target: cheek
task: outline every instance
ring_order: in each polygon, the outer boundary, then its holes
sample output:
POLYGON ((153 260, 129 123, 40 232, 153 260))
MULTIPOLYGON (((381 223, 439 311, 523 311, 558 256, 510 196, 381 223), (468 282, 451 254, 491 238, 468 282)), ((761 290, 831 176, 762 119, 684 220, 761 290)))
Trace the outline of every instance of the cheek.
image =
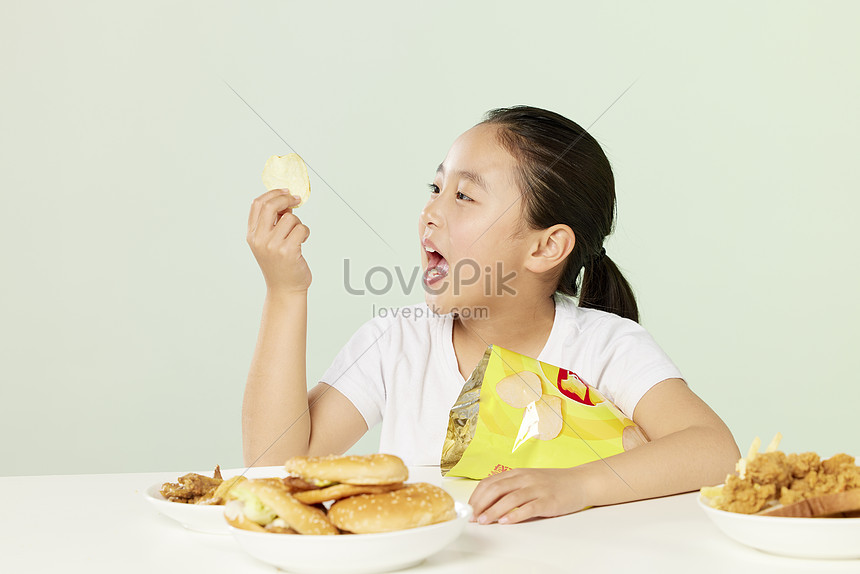
POLYGON ((480 252, 487 251, 487 246, 493 246, 491 237, 494 231, 493 219, 488 220, 484 218, 470 217, 466 214, 458 214, 457 218, 449 218, 448 223, 448 231, 450 240, 464 256, 470 256, 477 259, 480 252))

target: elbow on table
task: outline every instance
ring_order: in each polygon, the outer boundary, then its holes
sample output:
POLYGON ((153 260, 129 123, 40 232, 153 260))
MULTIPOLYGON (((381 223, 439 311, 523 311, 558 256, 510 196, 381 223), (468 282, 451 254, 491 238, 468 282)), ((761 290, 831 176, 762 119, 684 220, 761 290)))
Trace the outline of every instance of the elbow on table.
POLYGON ((710 451, 713 464, 709 466, 713 469, 709 474, 708 486, 719 484, 724 482, 727 475, 733 473, 737 462, 741 455, 736 442, 731 432, 727 427, 723 426, 723 428, 713 430, 712 436, 706 445, 702 445, 710 451))

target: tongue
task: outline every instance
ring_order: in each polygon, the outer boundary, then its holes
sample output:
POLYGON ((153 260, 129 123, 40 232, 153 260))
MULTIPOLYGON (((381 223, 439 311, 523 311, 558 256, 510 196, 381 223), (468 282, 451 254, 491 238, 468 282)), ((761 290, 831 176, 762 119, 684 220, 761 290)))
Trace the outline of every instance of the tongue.
POLYGON ((449 269, 449 265, 446 259, 439 254, 434 252, 429 254, 427 271, 425 273, 425 277, 431 279, 441 276, 447 276, 449 269))
POLYGON ((439 253, 435 252, 428 252, 428 269, 431 269, 437 266, 440 262, 440 261, 444 259, 439 253))

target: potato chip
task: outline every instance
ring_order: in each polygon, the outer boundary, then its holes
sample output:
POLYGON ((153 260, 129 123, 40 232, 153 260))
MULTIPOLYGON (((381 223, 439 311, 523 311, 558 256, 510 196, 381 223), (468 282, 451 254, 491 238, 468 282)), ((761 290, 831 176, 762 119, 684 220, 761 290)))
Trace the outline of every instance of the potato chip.
POLYGON ((310 184, 306 166, 301 157, 294 153, 281 156, 271 156, 266 162, 262 175, 262 180, 267 190, 280 189, 287 189, 293 195, 298 197, 302 200, 296 208, 308 200, 310 192, 310 184))

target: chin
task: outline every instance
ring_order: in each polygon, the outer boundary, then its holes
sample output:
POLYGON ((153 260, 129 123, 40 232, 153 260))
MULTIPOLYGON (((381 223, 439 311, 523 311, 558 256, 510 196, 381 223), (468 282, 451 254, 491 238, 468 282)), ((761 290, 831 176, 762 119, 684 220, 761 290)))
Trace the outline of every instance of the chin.
POLYGON ((435 294, 425 291, 425 301, 430 310, 438 314, 448 314, 456 307, 453 303, 449 301, 445 293, 435 294))
POLYGON ((470 296, 467 294, 460 294, 456 296, 445 291, 437 294, 429 293, 425 291, 425 300, 430 310, 438 314, 443 315, 454 313, 465 319, 476 318, 487 318, 490 313, 485 300, 478 296, 470 296))

